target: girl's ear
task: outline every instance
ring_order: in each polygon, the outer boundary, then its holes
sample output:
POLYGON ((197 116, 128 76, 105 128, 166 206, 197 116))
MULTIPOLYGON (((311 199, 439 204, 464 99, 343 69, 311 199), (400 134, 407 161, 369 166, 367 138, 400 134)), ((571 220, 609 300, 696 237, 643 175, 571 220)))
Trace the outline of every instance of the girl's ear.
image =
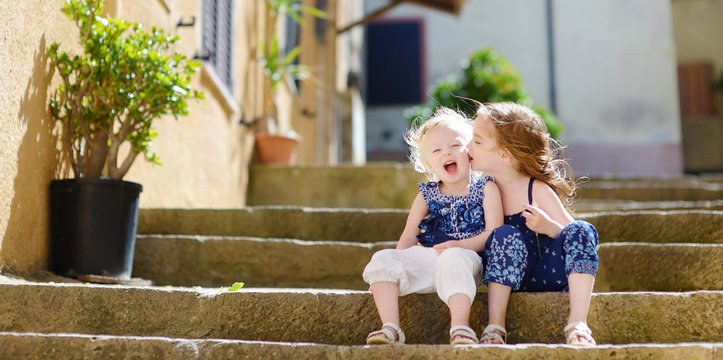
POLYGON ((500 157, 503 163, 504 162, 509 162, 512 158, 511 153, 505 148, 500 148, 498 151, 500 157))

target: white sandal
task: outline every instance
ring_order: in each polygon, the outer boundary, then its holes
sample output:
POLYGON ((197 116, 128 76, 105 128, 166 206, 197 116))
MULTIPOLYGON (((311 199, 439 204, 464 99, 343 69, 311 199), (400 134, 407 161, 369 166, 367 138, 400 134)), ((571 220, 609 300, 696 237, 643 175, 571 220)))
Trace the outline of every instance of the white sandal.
POLYGON ((566 340, 568 345, 583 346, 594 346, 597 344, 592 336, 591 337, 592 332, 585 322, 575 322, 569 324, 565 326, 564 331, 566 335, 566 340), (582 337, 587 340, 589 342, 582 342, 577 338, 582 337))
POLYGON ((478 340, 476 334, 473 329, 468 326, 462 325, 458 325, 451 328, 449 332, 451 345, 466 345, 477 344, 478 340))
POLYGON ((366 343, 369 345, 400 344, 404 344, 405 340, 405 336, 404 333, 398 325, 393 323, 384 323, 381 329, 372 332, 367 336, 366 343), (395 340, 395 331, 397 336, 396 335, 397 340, 395 340), (394 332, 388 329, 392 328, 394 332))
POLYGON ((505 329, 501 325, 490 324, 483 330, 482 336, 480 340, 480 344, 487 345, 496 345, 494 344, 483 344, 484 341, 491 340, 497 340, 502 344, 506 344, 507 333, 505 329))

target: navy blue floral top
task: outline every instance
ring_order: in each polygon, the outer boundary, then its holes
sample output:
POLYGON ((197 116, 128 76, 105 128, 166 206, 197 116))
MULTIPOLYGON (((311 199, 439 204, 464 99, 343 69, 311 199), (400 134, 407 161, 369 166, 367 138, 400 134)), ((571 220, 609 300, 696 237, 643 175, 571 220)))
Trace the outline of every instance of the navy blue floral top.
POLYGON ((443 195, 439 188, 440 182, 419 183, 419 189, 429 209, 428 215, 418 224, 421 231, 417 236, 419 243, 427 248, 451 240, 460 240, 477 235, 484 231, 485 227, 483 212, 483 189, 487 180, 494 181, 489 177, 472 177, 468 194, 464 196, 443 195))

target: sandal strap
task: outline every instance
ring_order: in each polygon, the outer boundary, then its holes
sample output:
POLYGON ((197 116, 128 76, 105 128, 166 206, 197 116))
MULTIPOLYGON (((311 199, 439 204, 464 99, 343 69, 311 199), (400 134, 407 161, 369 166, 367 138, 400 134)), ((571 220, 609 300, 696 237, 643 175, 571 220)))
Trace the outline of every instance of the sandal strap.
POLYGON ((391 342, 403 344, 406 339, 404 333, 398 325, 394 323, 383 323, 382 328, 369 334, 367 338, 368 339, 377 335, 382 334, 386 336, 391 342), (393 329, 396 333, 397 340, 395 340, 395 335, 389 328, 393 329))
POLYGON ((592 332, 585 322, 575 322, 569 324, 565 326, 564 331, 566 335, 567 344, 571 344, 571 341, 576 337, 583 337, 592 341, 592 344, 596 343, 592 337, 592 332))
POLYGON ((449 332, 450 336, 450 342, 454 342, 454 337, 459 336, 465 337, 470 339, 477 343, 477 338, 476 334, 474 330, 468 326, 462 325, 458 325, 451 328, 449 332))
POLYGON ((568 337, 572 336, 569 334, 576 333, 577 335, 581 335, 581 334, 590 336, 592 333, 591 329, 588 327, 586 323, 582 322, 575 322, 569 324, 565 326, 564 331, 567 335, 568 337))
POLYGON ((499 340, 502 344, 506 344, 507 333, 505 328, 499 325, 493 324, 489 324, 483 331, 483 335, 480 341, 489 340, 499 340), (502 334, 502 336, 499 335, 502 334))

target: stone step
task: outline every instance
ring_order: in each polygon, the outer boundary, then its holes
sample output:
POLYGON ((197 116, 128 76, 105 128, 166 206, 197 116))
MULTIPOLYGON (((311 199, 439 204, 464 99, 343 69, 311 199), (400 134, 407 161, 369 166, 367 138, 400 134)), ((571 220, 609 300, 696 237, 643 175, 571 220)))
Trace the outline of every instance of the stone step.
MULTIPOLYGON (((384 248, 394 248, 395 242, 365 243, 236 237, 170 235, 138 235, 134 260, 133 276, 151 280, 158 285, 195 286, 227 286, 235 282, 245 282, 247 286, 260 287, 328 288, 365 290, 369 286, 360 278, 364 268, 374 252, 384 248)), ((680 291, 706 289, 723 291, 723 244, 661 244, 639 243, 602 243, 599 248, 600 266, 595 287, 595 291, 680 291)))
POLYGON ((510 359, 600 359, 621 358, 634 360, 641 359, 718 359, 723 351, 723 343, 647 344, 617 345, 601 345, 594 348, 578 348, 560 345, 531 344, 499 346, 475 346, 455 347, 446 345, 360 346, 327 345, 312 343, 269 342, 255 341, 209 339, 205 340, 179 338, 67 334, 51 334, 0 332, 0 359, 21 359, 40 358, 48 360, 76 358, 104 360, 117 358, 136 359, 247 359, 361 359, 365 360, 406 358, 411 359, 510 359))
MULTIPOLYGON (((323 240, 361 242, 396 241, 404 228, 408 210, 388 209, 346 209, 271 206, 228 209, 141 209, 138 222, 138 234, 167 234, 245 236, 267 238, 290 238, 306 240, 323 240)), ((705 243, 723 243, 723 211, 709 210, 682 210, 662 211, 643 210, 639 211, 609 212, 581 214, 578 216, 596 226, 602 242, 705 243)))
MULTIPOLYGON (((321 207, 389 208, 408 209, 418 190, 416 186, 417 182, 426 181, 423 175, 415 172, 409 164, 401 163, 376 163, 363 166, 342 165, 338 166, 269 166, 259 165, 250 167, 247 204, 252 205, 287 205, 321 207)), ((719 174, 706 177, 691 176, 678 178, 626 179, 594 179, 580 182, 579 196, 583 199, 619 199, 641 201, 698 201, 723 199, 723 177, 719 174)))
MULTIPOLYGON (((0 284, 0 331, 28 333, 68 333, 94 335, 137 336, 156 336, 195 339, 232 339, 289 342, 308 342, 332 345, 360 345, 368 333, 380 326, 372 297, 368 292, 332 290, 244 289, 234 292, 221 292, 217 289, 202 289, 32 283, 19 284, 0 284)), ((649 292, 617 293, 595 293, 592 298, 588 321, 599 344, 720 342, 723 331, 723 291, 696 291, 679 293, 649 292)), ((568 312, 568 293, 512 293, 506 320, 510 343, 560 343, 565 340, 562 332, 568 312)), ((435 294, 413 294, 400 298, 401 323, 411 344, 448 344, 449 313, 445 306, 435 294)), ((486 294, 479 294, 472 306, 470 320, 473 327, 478 333, 486 322, 486 294)))

